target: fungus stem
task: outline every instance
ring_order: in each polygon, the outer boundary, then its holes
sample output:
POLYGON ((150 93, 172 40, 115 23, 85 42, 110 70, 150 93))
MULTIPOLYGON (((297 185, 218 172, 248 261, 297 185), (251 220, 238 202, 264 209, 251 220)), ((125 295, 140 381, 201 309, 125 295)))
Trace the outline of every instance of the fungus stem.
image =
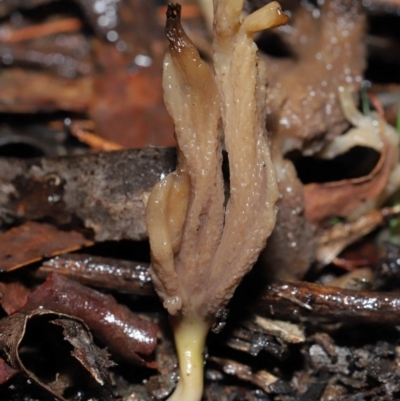
POLYGON ((179 363, 180 377, 178 384, 174 392, 167 401, 201 401, 203 390, 203 368, 204 360, 203 355, 205 342, 210 325, 200 317, 191 315, 187 316, 171 317, 171 322, 174 334, 175 341, 179 363))

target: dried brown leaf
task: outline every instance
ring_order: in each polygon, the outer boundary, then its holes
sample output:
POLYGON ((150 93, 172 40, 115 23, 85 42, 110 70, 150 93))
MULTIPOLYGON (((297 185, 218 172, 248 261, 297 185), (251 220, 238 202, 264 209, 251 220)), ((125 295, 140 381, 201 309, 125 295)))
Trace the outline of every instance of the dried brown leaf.
POLYGON ((0 282, 0 303, 5 312, 9 315, 15 312, 20 309, 26 304, 27 298, 31 290, 19 281, 13 281, 11 282, 0 282))
POLYGON ((359 178, 319 184, 315 183, 305 185, 303 189, 306 215, 309 220, 315 223, 319 223, 325 219, 332 216, 345 216, 367 201, 376 197, 381 193, 386 186, 392 169, 392 150, 387 141, 384 141, 384 146, 379 161, 373 170, 369 175, 359 178))
POLYGON ((58 254, 70 252, 93 244, 93 242, 88 240, 80 233, 73 231, 62 231, 48 224, 32 222, 27 222, 22 225, 11 229, 0 236, 0 271, 10 271, 26 265, 40 260, 45 257, 54 256, 58 254))
POLYGON ((47 112, 52 112, 60 110, 79 112, 84 112, 88 110, 91 91, 91 79, 86 77, 73 80, 51 76, 50 74, 45 74, 37 72, 18 69, 12 69, 8 70, 2 70, 0 77, 0 112, 24 113, 47 112))
MULTIPOLYGON (((43 319, 40 323, 40 336, 46 335, 46 324, 51 323, 61 325, 64 329, 65 338, 60 337, 60 341, 67 340, 75 348, 71 353, 94 378, 99 383, 103 386, 108 380, 108 374, 106 368, 110 365, 107 352, 98 348, 94 343, 91 335, 88 329, 81 320, 72 317, 64 314, 57 313, 43 309, 39 309, 28 312, 19 312, 0 320, 0 352, 10 366, 14 369, 22 371, 29 379, 57 399, 61 401, 66 401, 63 395, 64 389, 74 382, 74 372, 69 373, 67 378, 62 378, 54 382, 43 378, 41 374, 33 371, 21 357, 22 345, 28 335, 27 326, 32 322, 38 322, 38 319, 43 319)), ((102 396, 102 400, 107 401, 112 399, 111 393, 105 385, 101 391, 102 396)), ((59 372, 56 370, 48 377, 57 377, 59 372)), ((60 369, 60 367, 54 367, 54 369, 60 369)))
POLYGON ((4 360, 5 359, 0 358, 0 385, 6 382, 16 375, 20 371, 17 369, 15 369, 8 365, 4 360))
POLYGON ((110 361, 107 351, 99 348, 93 343, 92 337, 89 331, 83 330, 79 327, 80 323, 75 320, 68 319, 62 318, 64 319, 56 319, 50 322, 63 328, 64 339, 70 343, 74 348, 71 354, 73 356, 91 373, 94 378, 100 385, 104 385, 108 379, 107 368, 114 365, 114 363, 110 361))
POLYGON ((173 124, 165 108, 162 95, 161 74, 155 69, 146 70, 133 73, 121 72, 99 77, 94 81, 93 94, 90 112, 96 126, 96 133, 107 140, 128 148, 139 148, 150 145, 167 146, 173 146, 175 142, 173 135, 173 124))
POLYGON ((359 0, 326 0, 316 7, 310 3, 301 3, 293 16, 292 29, 280 33, 295 57, 289 58, 269 58, 268 68, 269 74, 269 94, 267 101, 271 110, 267 123, 271 128, 278 129, 283 141, 284 153, 297 148, 308 154, 313 154, 334 137, 341 134, 347 125, 341 108, 337 88, 342 85, 348 86, 351 94, 357 94, 360 88, 361 77, 365 68, 365 17, 359 0))

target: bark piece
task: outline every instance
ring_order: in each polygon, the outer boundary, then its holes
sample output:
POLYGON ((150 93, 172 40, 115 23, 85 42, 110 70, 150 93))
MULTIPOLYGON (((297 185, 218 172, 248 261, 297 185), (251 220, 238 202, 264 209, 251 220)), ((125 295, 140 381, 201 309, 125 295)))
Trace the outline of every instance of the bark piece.
POLYGON ((139 317, 133 313, 125 306, 117 303, 111 295, 106 295, 75 282, 57 274, 52 274, 47 278, 46 282, 36 289, 28 298, 25 310, 30 310, 42 307, 62 313, 66 313, 82 319, 99 339, 107 345, 113 355, 133 363, 144 366, 153 366, 151 362, 147 362, 138 355, 148 355, 153 352, 157 342, 157 325, 139 317))
POLYGON ((81 248, 85 246, 93 245, 93 242, 88 240, 80 233, 73 231, 62 231, 48 224, 31 222, 27 222, 22 225, 11 229, 0 236, 0 271, 9 271, 40 260, 45 257, 55 256, 57 254, 70 252, 81 248))
POLYGON ((242 380, 247 381, 255 385, 260 388, 267 393, 271 393, 270 386, 278 380, 279 378, 264 370, 254 371, 250 366, 242 364, 236 361, 223 358, 211 357, 209 360, 219 365, 223 370, 227 374, 235 376, 242 380))
POLYGON ((146 148, 139 150, 129 150, 47 159, 20 160, 0 159, 0 223, 12 219, 35 219, 50 218, 58 223, 63 224, 81 219, 85 227, 94 229, 96 241, 128 239, 139 240, 147 238, 143 204, 141 195, 143 191, 149 191, 160 178, 166 176, 175 166, 175 148, 146 148))

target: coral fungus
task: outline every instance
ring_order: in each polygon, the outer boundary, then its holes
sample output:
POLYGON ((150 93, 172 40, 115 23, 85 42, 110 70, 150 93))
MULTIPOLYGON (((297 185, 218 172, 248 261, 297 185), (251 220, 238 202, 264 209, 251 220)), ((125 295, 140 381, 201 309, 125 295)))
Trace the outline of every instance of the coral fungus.
POLYGON ((214 17, 213 70, 201 59, 196 49, 183 30, 180 21, 180 6, 168 4, 166 34, 170 44, 165 60, 163 81, 165 102, 174 122, 178 147, 178 161, 176 170, 155 186, 147 199, 146 218, 152 254, 151 274, 156 289, 170 315, 180 364, 180 381, 170 400, 196 401, 201 399, 203 384, 203 349, 207 334, 218 312, 225 307, 242 278, 252 267, 274 227, 276 214, 275 205, 278 195, 274 168, 270 156, 265 126, 266 84, 265 67, 257 57, 257 48, 251 36, 258 31, 284 24, 287 19, 275 1, 242 19, 243 0, 215 0, 214 5, 214 17), (230 195, 225 207, 224 187, 221 166, 221 132, 229 158, 230 180, 230 195))

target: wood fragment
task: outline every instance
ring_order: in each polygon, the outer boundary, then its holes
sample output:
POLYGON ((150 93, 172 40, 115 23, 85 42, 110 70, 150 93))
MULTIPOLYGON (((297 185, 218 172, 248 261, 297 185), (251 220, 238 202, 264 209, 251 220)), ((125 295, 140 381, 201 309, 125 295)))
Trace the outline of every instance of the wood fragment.
POLYGON ((71 134, 75 137, 81 142, 86 144, 93 149, 108 151, 119 150, 124 147, 112 141, 107 140, 86 129, 83 127, 79 126, 79 123, 72 123, 70 129, 71 134))
POLYGON ((298 325, 286 321, 282 321, 274 319, 274 320, 255 315, 254 318, 254 323, 264 329, 268 334, 273 335, 287 342, 292 343, 297 343, 304 342, 306 338, 303 328, 298 325))
POLYGON ((208 359, 220 366, 226 374, 237 376, 239 379, 250 382, 260 388, 267 393, 270 393, 271 391, 269 386, 277 381, 278 377, 275 376, 268 372, 264 370, 255 371, 249 366, 245 365, 233 360, 222 358, 212 357, 208 359))
POLYGON ((332 287, 336 287, 346 289, 359 290, 368 290, 374 287, 373 286, 374 274, 371 268, 366 267, 355 269, 339 277, 329 281, 328 285, 332 287))

